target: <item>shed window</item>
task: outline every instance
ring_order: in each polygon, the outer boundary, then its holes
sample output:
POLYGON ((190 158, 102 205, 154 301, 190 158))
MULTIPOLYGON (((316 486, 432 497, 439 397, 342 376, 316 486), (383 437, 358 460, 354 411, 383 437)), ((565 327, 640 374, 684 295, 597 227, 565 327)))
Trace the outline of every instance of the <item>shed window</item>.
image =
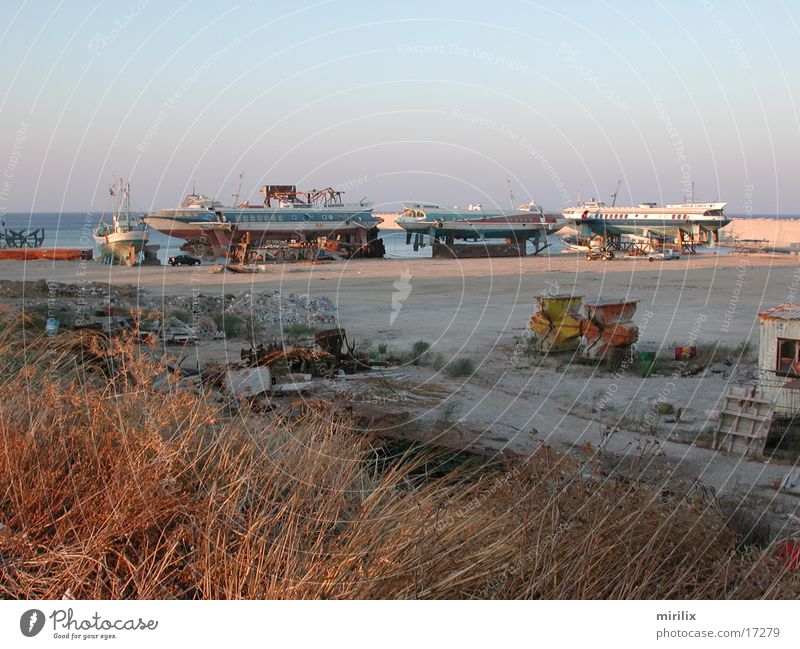
POLYGON ((778 338, 778 354, 776 370, 778 374, 789 376, 800 376, 800 340, 778 338))

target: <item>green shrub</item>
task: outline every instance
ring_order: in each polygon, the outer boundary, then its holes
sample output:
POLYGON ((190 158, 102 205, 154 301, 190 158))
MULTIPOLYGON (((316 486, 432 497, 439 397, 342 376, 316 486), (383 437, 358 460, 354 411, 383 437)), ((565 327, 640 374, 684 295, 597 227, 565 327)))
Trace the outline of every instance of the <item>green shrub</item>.
POLYGON ((470 358, 458 358, 452 360, 444 366, 444 373, 448 376, 452 378, 470 376, 474 374, 476 369, 475 364, 470 358))
POLYGON ((212 315, 212 317, 218 329, 224 331, 226 338, 232 338, 248 336, 252 333, 251 323, 247 320, 238 315, 231 313, 220 313, 212 315))
POLYGON ((192 317, 189 311, 179 308, 175 309, 168 313, 167 319, 171 318, 175 318, 186 324, 192 323, 192 317))
POLYGON ((305 323, 295 323, 291 324, 284 324, 282 330, 285 338, 296 338, 303 337, 315 334, 317 330, 315 326, 305 323))
POLYGON ((422 340, 418 340, 412 344, 410 352, 410 360, 412 364, 417 365, 423 364, 422 363, 423 358, 430 349, 431 347, 430 343, 422 340))

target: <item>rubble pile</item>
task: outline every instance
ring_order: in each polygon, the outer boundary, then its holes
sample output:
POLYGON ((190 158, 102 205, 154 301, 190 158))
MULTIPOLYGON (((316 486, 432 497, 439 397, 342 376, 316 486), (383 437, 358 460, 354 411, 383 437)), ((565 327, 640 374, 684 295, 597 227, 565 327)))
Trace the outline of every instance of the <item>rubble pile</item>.
POLYGON ((267 290, 261 292, 219 296, 198 295, 192 296, 176 296, 168 299, 167 306, 169 310, 182 310, 198 316, 208 316, 221 313, 237 315, 243 318, 253 318, 256 323, 261 325, 278 324, 307 324, 312 326, 332 324, 337 320, 336 307, 330 299, 322 296, 311 298, 307 295, 291 294, 284 298, 279 291, 267 290))
POLYGON ((336 305, 328 298, 323 296, 311 298, 307 295, 298 295, 293 293, 284 298, 278 291, 269 290, 259 293, 246 293, 234 299, 227 307, 226 312, 235 314, 243 317, 252 316, 255 321, 261 325, 278 324, 307 324, 311 326, 334 324, 337 320, 336 305))
POLYGON ((53 298, 113 299, 136 300, 147 300, 147 289, 133 285, 124 285, 120 286, 97 282, 69 283, 40 279, 35 281, 0 280, 0 298, 53 298))
POLYGON ((166 299, 166 306, 168 311, 184 311, 195 315, 199 317, 206 316, 210 316, 224 312, 228 303, 235 298, 233 295, 217 296, 200 294, 193 296, 189 295, 171 296, 166 299))
POLYGON ((216 333, 221 315, 235 315, 258 326, 279 325, 306 325, 315 329, 337 324, 337 307, 329 298, 322 296, 315 297, 294 293, 284 296, 278 291, 269 289, 262 291, 220 295, 197 294, 193 295, 161 296, 155 295, 143 288, 132 285, 119 286, 100 283, 65 283, 40 281, 0 281, 0 299, 18 300, 24 296, 26 308, 46 305, 54 299, 57 316, 62 322, 72 322, 78 315, 110 303, 121 313, 131 309, 149 312, 162 311, 167 325, 177 327, 191 325, 202 329, 201 338, 212 338, 216 333))

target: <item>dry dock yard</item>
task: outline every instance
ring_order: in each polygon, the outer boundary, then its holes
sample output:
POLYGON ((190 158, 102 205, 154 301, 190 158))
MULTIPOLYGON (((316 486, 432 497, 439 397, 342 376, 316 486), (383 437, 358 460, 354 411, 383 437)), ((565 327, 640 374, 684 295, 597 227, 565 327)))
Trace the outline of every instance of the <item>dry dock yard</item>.
MULTIPOLYGON (((440 260, 375 260, 267 266, 257 273, 211 273, 209 268, 112 268, 84 265, 78 277, 75 264, 61 262, 0 263, 0 289, 6 321, 22 309, 43 332, 47 317, 59 320, 55 341, 79 324, 89 329, 85 336, 135 334, 155 373, 144 381, 164 401, 185 390, 216 406, 231 422, 246 412, 267 420, 311 411, 324 418, 348 417, 350 432, 393 444, 476 466, 526 466, 529 459, 555 452, 583 479, 600 479, 610 485, 646 485, 665 498, 698 498, 702 511, 714 511, 744 546, 769 548, 770 556, 789 556, 787 566, 797 568, 793 535, 800 530, 800 490, 796 469, 800 452, 800 430, 794 425, 794 389, 800 396, 800 330, 799 307, 774 312, 790 321, 779 325, 763 314, 780 304, 800 302, 800 270, 795 256, 702 254, 655 263, 639 258, 598 262, 571 255, 498 259, 440 260)), ((87 339, 79 343, 81 354, 100 354, 87 339)))

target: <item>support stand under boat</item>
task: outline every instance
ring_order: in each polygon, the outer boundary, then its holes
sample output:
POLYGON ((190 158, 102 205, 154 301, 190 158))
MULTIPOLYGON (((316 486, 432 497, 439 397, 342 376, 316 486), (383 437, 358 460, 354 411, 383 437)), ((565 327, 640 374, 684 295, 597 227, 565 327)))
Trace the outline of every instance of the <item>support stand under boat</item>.
POLYGON ((546 230, 543 234, 544 241, 544 245, 540 246, 540 240, 542 235, 538 231, 534 231, 529 239, 533 242, 534 248, 533 256, 535 256, 550 246, 547 236, 546 230))

